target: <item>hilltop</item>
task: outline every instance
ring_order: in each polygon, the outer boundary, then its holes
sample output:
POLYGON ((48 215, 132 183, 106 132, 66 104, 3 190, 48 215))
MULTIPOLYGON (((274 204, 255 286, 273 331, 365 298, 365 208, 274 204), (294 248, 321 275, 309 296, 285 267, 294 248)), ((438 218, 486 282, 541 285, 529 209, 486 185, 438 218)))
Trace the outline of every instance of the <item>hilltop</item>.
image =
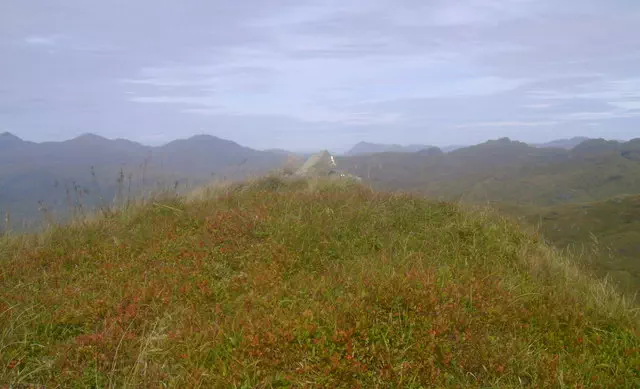
POLYGON ((461 210, 459 205, 431 201, 407 195, 381 193, 351 182, 269 177, 252 182, 198 190, 186 197, 169 196, 33 236, 21 235, 0 239, 0 383, 38 383, 53 387, 206 387, 216 388, 337 387, 573 387, 630 388, 639 386, 640 343, 637 313, 607 285, 585 274, 569 260, 543 244, 538 236, 522 233, 514 224, 495 215, 461 210))
POLYGON ((22 140, 22 139, 11 133, 7 132, 2 132, 4 133, 0 133, 0 151, 8 150, 9 148, 13 148, 23 146, 29 143, 22 140))

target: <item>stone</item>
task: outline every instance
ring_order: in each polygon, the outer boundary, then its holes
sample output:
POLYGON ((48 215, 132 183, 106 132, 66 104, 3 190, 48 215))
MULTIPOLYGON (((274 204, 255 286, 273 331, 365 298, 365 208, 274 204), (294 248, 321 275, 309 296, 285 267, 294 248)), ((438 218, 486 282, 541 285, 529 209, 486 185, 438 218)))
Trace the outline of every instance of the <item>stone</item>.
POLYGON ((337 165, 334 158, 326 149, 321 152, 313 155, 297 170, 296 175, 303 176, 329 176, 337 174, 337 165))
POLYGON ((335 158, 326 150, 324 150, 319 153, 313 155, 296 171, 295 175, 306 177, 326 177, 357 180, 355 181, 361 181, 360 178, 345 172, 339 171, 335 158))

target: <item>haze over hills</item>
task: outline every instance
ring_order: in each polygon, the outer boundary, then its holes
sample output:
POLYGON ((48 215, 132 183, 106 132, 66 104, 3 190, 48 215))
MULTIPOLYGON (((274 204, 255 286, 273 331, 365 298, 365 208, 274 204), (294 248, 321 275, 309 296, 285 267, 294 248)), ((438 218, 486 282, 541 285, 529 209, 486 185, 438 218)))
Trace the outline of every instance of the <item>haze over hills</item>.
MULTIPOLYGON (((24 219, 33 220, 41 218, 38 208, 61 212, 80 201, 90 208, 110 202, 115 198, 159 186, 194 185, 214 178, 235 179, 263 173, 280 166, 287 160, 308 156, 279 149, 262 151, 244 147, 234 142, 207 135, 200 135, 170 142, 162 146, 153 147, 122 139, 110 140, 94 134, 86 134, 67 141, 39 143, 24 141, 9 132, 0 135, 0 213, 11 213, 13 222, 20 224, 24 219)), ((480 188, 482 179, 488 179, 505 166, 530 154, 538 154, 542 160, 548 161, 554 156, 562 159, 559 151, 541 148, 537 150, 528 149, 522 144, 510 152, 513 159, 499 160, 501 151, 492 157, 481 151, 478 159, 473 156, 485 145, 455 149, 450 157, 435 159, 437 167, 429 166, 430 173, 425 176, 421 165, 442 154, 440 149, 424 145, 399 146, 361 142, 348 152, 353 155, 375 159, 379 166, 387 159, 394 162, 386 165, 380 172, 383 177, 394 177, 382 186, 388 189, 414 189, 422 187, 438 186, 438 191, 423 191, 427 195, 447 193, 454 196, 482 196, 479 189, 467 188, 468 180, 459 180, 458 174, 465 169, 447 173, 447 169, 467 166, 466 174, 475 179, 480 188), (391 153, 384 157, 380 152, 391 153), (454 178, 447 182, 446 176, 454 178)), ((363 163, 358 170, 351 166, 360 176, 371 178, 374 183, 379 179, 375 165, 369 165, 365 173, 363 163)), ((566 146, 566 141, 549 142, 566 146)))
POLYGON ((424 149, 428 149, 434 146, 422 145, 418 145, 416 144, 404 146, 397 144, 381 144, 365 142, 360 142, 344 154, 350 156, 364 155, 387 152, 404 152, 408 153, 417 152, 424 149))
MULTIPOLYGON (((423 150, 436 148, 436 146, 414 144, 405 146, 397 144, 386 144, 363 142, 359 142, 344 154, 347 156, 361 156, 389 152, 398 152, 409 153, 418 152, 423 150)), ((530 145, 539 148, 559 148, 569 150, 590 139, 587 137, 575 137, 568 139, 559 139, 544 143, 530 143, 530 145)), ((465 146, 459 145, 450 145, 438 148, 445 152, 450 152, 472 146, 470 145, 465 146)))
POLYGON ((472 202, 512 202, 539 205, 551 205, 557 203, 602 200, 612 195, 636 193, 640 188, 637 154, 640 143, 636 140, 625 142, 590 140, 571 150, 556 148, 540 148, 504 138, 442 154, 426 155, 422 153, 386 153, 353 157, 340 157, 341 164, 352 173, 368 179, 375 186, 386 189, 414 191, 432 197, 458 200, 462 199, 472 202))
POLYGON ((8 150, 8 149, 22 146, 28 143, 24 141, 15 135, 8 132, 0 133, 0 151, 8 150))
POLYGON ((18 226, 25 220, 41 219, 38 208, 43 208, 60 213, 78 203, 90 208, 106 203, 110 204, 118 195, 122 197, 143 191, 202 183, 218 177, 222 179, 237 179, 253 175, 258 175, 281 165, 287 157, 275 153, 260 151, 241 146, 234 142, 207 135, 201 135, 182 140, 177 140, 159 147, 152 147, 121 139, 111 140, 92 134, 86 134, 67 141, 37 143, 23 141, 12 134, 3 134, 0 138, 0 211, 3 215, 10 212, 12 221, 18 226))
POLYGON ((583 137, 574 137, 569 139, 563 139, 555 140, 550 142, 537 144, 530 144, 533 146, 541 148, 556 148, 571 149, 577 146, 585 141, 589 140, 591 138, 583 137))

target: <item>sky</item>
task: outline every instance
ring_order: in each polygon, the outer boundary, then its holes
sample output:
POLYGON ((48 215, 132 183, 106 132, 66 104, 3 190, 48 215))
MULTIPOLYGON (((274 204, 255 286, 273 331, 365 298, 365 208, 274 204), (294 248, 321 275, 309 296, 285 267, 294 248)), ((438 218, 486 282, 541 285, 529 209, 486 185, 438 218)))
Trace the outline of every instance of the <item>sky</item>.
POLYGON ((1 0, 0 5, 0 129, 33 141, 64 140, 89 132, 112 138, 125 138, 154 146, 196 134, 210 134, 256 148, 319 149, 345 150, 359 141, 406 144, 467 145, 501 137, 533 142, 580 136, 628 139, 640 136, 640 0, 229 0, 102 0, 1 0))

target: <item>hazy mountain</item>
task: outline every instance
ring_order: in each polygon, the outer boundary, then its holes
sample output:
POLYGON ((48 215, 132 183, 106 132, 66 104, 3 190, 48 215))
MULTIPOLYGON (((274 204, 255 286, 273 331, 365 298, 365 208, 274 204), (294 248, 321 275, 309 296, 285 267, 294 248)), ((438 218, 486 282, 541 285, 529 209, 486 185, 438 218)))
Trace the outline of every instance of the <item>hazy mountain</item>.
POLYGON ((470 146, 458 145, 448 145, 450 146, 445 146, 440 148, 442 151, 446 153, 454 151, 463 148, 468 147, 470 146))
POLYGON ((540 148, 553 148, 572 149, 585 141, 589 140, 591 138, 583 137, 576 137, 568 139, 563 139, 555 140, 550 142, 539 144, 532 144, 532 146, 540 148))
POLYGON ((153 150, 154 159, 168 171, 184 177, 205 177, 213 175, 225 174, 230 177, 244 176, 261 172, 277 167, 286 159, 286 155, 256 150, 242 146, 234 142, 208 135, 199 135, 183 140, 177 140, 153 150))
POLYGON ((588 141, 572 150, 557 148, 538 148, 504 138, 440 155, 402 154, 378 154, 366 156, 343 157, 339 164, 351 173, 367 179, 375 186, 386 189, 412 191, 439 198, 454 200, 462 199, 468 202, 505 202, 525 204, 551 205, 569 202, 594 201, 603 200, 615 195, 640 193, 640 140, 625 142, 613 142, 601 140, 588 141))
POLYGON ((428 156, 434 156, 441 155, 444 153, 440 148, 436 147, 429 147, 423 149, 419 151, 417 151, 418 154, 428 156))
POLYGON ((261 174, 280 165, 286 160, 286 156, 247 148, 230 141, 206 135, 200 135, 187 139, 174 141, 159 147, 150 147, 123 139, 111 140, 92 134, 86 134, 67 141, 38 143, 26 142, 11 134, 0 134, 0 214, 11 213, 16 224, 25 219, 31 220, 39 218, 38 209, 43 207, 59 214, 80 204, 89 208, 137 193, 154 189, 188 185, 195 185, 215 177, 223 179, 232 179, 261 174))
POLYGON ((619 154, 623 156, 627 159, 630 159, 640 161, 640 137, 639 139, 635 139, 628 142, 624 142, 601 139, 592 139, 584 142, 579 145, 573 150, 576 154, 585 156, 594 155, 600 156, 604 154, 619 154))
POLYGON ((6 151, 10 149, 14 149, 29 145, 30 142, 24 141, 18 137, 8 132, 0 133, 0 151, 6 151))
POLYGON ((375 153, 394 152, 399 152, 410 153, 417 152, 424 149, 429 149, 434 146, 422 145, 412 145, 404 146, 397 144, 380 144, 364 142, 359 142, 355 146, 345 153, 345 155, 351 156, 375 154, 375 153))
POLYGON ((152 148, 135 142, 124 139, 118 139, 112 140, 93 134, 88 133, 67 141, 59 142, 49 142, 48 145, 53 145, 57 144, 62 147, 67 147, 71 151, 75 152, 81 148, 92 151, 102 150, 105 152, 122 152, 132 154, 144 154, 152 148))
POLYGON ((422 153, 390 153, 361 156, 343 157, 339 160, 340 165, 351 173, 367 179, 375 186, 383 189, 415 191, 435 197, 457 198, 469 190, 472 185, 490 177, 502 169, 509 168, 536 155, 547 160, 566 154, 563 150, 547 149, 538 149, 519 142, 513 142, 506 138, 470 147, 462 148, 445 154, 433 155, 426 155, 422 153))

